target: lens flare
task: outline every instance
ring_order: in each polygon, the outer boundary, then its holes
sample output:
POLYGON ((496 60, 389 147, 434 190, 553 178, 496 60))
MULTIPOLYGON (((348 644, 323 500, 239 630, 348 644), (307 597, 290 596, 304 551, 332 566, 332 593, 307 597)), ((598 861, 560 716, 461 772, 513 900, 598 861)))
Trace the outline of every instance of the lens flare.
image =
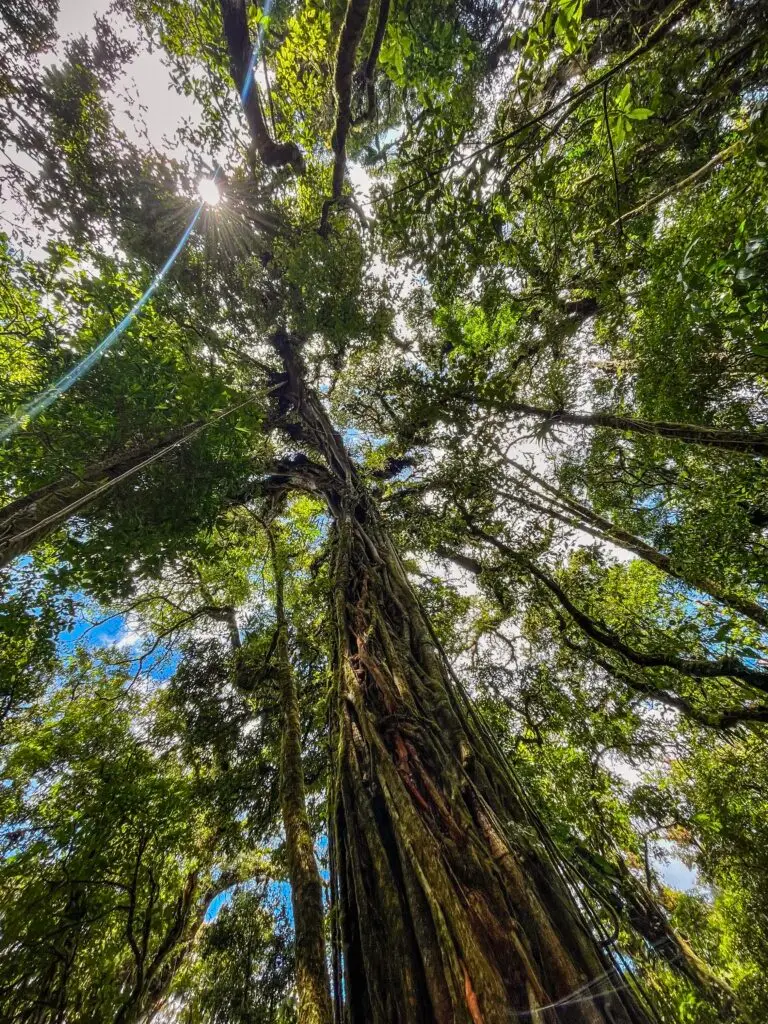
POLYGON ((215 178, 204 178, 200 180, 198 187, 198 194, 201 201, 208 207, 214 207, 218 205, 221 199, 221 193, 215 178))
POLYGON ((130 326, 161 285, 185 246, 194 229, 203 208, 202 202, 195 211, 186 229, 166 262, 152 280, 149 286, 125 316, 99 344, 58 381, 26 403, 18 408, 11 416, 0 422, 0 442, 4 442, 34 419, 65 393, 92 368, 121 337, 130 326))
MULTIPOLYGON (((181 238, 166 262, 152 280, 148 288, 127 314, 98 345, 57 382, 19 407, 8 417, 0 417, 0 443, 4 442, 26 426, 65 393, 95 365, 112 346, 119 340, 160 286, 189 239, 204 208, 217 206, 222 199, 217 180, 222 171, 220 165, 212 177, 202 179, 198 186, 198 191, 200 202, 181 238)), ((254 79, 255 70, 272 6, 274 0, 265 0, 256 40, 252 49, 248 70, 241 94, 241 101, 245 104, 254 79)))

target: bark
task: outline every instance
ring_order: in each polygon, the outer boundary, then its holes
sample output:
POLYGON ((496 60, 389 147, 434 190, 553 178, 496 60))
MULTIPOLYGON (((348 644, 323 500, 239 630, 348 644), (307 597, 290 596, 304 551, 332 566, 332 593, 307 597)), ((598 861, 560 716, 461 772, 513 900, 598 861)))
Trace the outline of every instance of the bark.
POLYGON ((198 614, 207 616, 226 626, 231 648, 235 655, 242 646, 242 642, 235 607, 228 605, 219 606, 212 603, 201 607, 190 614, 196 618, 198 614))
POLYGON ((103 484, 118 480, 125 473, 138 468, 147 460, 159 454, 199 428, 200 424, 194 423, 173 431, 156 441, 134 447, 88 466, 79 474, 57 480, 11 502, 0 510, 0 567, 6 566, 17 557, 25 554, 98 496, 96 492, 103 484))
MULTIPOLYGON (((762 626, 768 628, 768 610, 757 602, 732 592, 707 576, 678 565, 674 559, 580 502, 563 493, 514 461, 508 459, 509 464, 543 489, 570 512, 581 518, 582 522, 575 522, 556 510, 534 506, 534 510, 550 515, 569 525, 586 530, 601 539, 605 539, 630 552, 674 578, 710 596, 720 603, 729 607, 762 626)), ((526 504, 526 500, 513 495, 505 495, 526 504)))
POLYGON ((334 994, 348 1024, 506 1024, 513 1019, 624 1024, 648 1019, 594 934, 596 918, 587 921, 577 907, 549 837, 452 673, 375 507, 317 397, 307 388, 296 342, 282 334, 273 339, 286 367, 278 403, 282 414, 300 425, 303 444, 323 458, 334 480, 325 497, 333 518, 334 694, 332 708, 332 773, 329 814, 334 915, 334 994))
POLYGON ((481 404, 486 404, 501 412, 533 416, 549 421, 553 424, 562 423, 580 426, 601 427, 648 436, 657 436, 700 445, 762 457, 768 456, 768 432, 721 429, 701 425, 639 419, 605 412, 585 413, 554 409, 521 403, 509 403, 502 401, 479 400, 481 404))
POLYGON ((275 605, 277 624, 274 665, 280 692, 283 725, 280 771, 280 799, 285 835, 295 934, 296 980, 299 1002, 299 1024, 332 1024, 333 1018, 325 947, 322 884, 314 854, 312 833, 307 815, 302 757, 301 721, 297 689, 289 655, 287 626, 284 604, 284 569, 272 527, 267 529, 275 581, 275 605))
POLYGON ((336 58, 334 84, 336 103, 336 120, 332 143, 334 162, 332 174, 332 195, 323 205, 320 234, 327 235, 331 206, 341 200, 346 166, 346 142, 352 123, 351 103, 354 66, 356 55, 366 24, 371 0, 349 0, 340 34, 336 58))
POLYGON ((249 130, 259 157, 267 167, 291 166, 296 173, 303 174, 305 167, 303 155, 295 143, 279 143, 272 139, 263 114, 256 83, 250 71, 253 53, 248 26, 245 0, 220 0, 224 32, 229 54, 232 77, 240 93, 249 130))

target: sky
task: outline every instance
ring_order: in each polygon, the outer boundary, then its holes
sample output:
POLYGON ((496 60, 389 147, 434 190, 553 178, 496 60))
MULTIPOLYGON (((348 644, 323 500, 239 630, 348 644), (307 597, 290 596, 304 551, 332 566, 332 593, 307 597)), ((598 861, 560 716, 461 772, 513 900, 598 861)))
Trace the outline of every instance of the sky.
MULTIPOLYGON (((137 94, 139 104, 144 106, 143 117, 152 145, 165 150, 164 140, 171 137, 177 127, 185 118, 196 118, 196 105, 192 99, 181 95, 174 90, 169 73, 158 51, 151 53, 142 45, 139 54, 127 67, 122 80, 117 87, 115 101, 116 124, 130 137, 136 138, 137 123, 135 115, 138 106, 122 103, 118 97, 128 87, 137 94)), ((93 32, 95 15, 106 15, 112 0, 60 0, 58 27, 60 39, 93 32)))
MULTIPOLYGON (((108 96, 114 112, 114 123, 131 141, 138 142, 145 128, 151 145, 172 156, 177 148, 173 138, 177 129, 185 119, 198 120, 198 109, 194 99, 177 93, 158 49, 151 53, 145 38, 124 19, 109 12, 112 0, 60 0, 57 23, 58 41, 49 53, 41 55, 41 65, 54 65, 61 58, 65 41, 70 38, 95 33, 95 16, 108 16, 112 26, 128 39, 132 37, 139 43, 137 55, 127 66, 108 96)), ((23 211, 13 199, 3 197, 0 219, 5 230, 18 231, 35 239, 35 244, 23 246, 31 257, 41 256, 48 241, 55 240, 55 224, 50 236, 42 233, 26 219, 23 211)), ((15 153, 14 157, 20 165, 34 171, 35 167, 23 154, 15 153)))

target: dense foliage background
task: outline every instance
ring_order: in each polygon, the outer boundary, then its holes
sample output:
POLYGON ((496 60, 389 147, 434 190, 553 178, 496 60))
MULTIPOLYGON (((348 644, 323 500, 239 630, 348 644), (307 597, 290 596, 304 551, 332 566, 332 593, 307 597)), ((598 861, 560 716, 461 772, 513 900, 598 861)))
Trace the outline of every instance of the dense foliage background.
POLYGON ((61 39, 56 0, 0 8, 0 402, 8 423, 1 450, 0 569, 0 1017, 10 1022, 294 1021, 297 1011, 288 864, 279 787, 284 692, 276 656, 282 602, 299 701, 307 808, 323 882, 329 882, 327 796, 333 761, 332 519, 295 416, 280 406, 276 331, 302 339, 306 374, 375 500, 433 632, 611 940, 613 952, 664 1022, 762 1021, 768 1017, 768 104, 768 7, 760 0, 549 0, 545 2, 277 0, 269 11, 230 0, 116 0, 87 36, 61 39), (121 99, 126 67, 149 47, 193 112, 158 149, 121 99), (216 176, 221 201, 204 207, 175 266, 120 340, 59 399, 32 416, 27 403, 69 371, 126 315, 167 259, 198 208, 198 181, 216 176), (253 86, 243 105, 227 12, 243 10, 259 47, 253 86))

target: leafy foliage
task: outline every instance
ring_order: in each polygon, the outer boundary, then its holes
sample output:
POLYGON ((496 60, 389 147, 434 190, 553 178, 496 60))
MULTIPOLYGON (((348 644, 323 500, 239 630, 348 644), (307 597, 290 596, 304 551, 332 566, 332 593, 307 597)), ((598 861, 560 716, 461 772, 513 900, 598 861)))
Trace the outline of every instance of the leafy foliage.
MULTIPOLYGON (((461 0, 243 5, 251 39, 262 40, 252 89, 274 144, 298 144, 304 166, 262 162, 234 88, 219 2, 120 0, 91 36, 57 43, 56 5, 5 4, 0 19, 0 184, 10 212, 0 243, 0 406, 8 417, 69 371, 125 316, 162 266, 195 212, 197 180, 216 166, 222 202, 205 210, 172 272, 117 347, 0 448, 1 676, 0 1017, 15 1022, 300 1020, 280 804, 281 693, 276 655, 278 590, 265 530, 278 526, 284 547, 288 648, 299 697, 309 817, 330 901, 339 901, 327 808, 338 794, 339 606, 354 566, 339 574, 344 502, 327 481, 346 472, 391 537, 382 564, 410 581, 400 643, 442 652, 533 810, 591 921, 664 1021, 762 1020, 766 1012, 768 621, 766 376, 768 364, 765 4, 574 1, 513 5, 461 0), (149 46, 161 56, 173 87, 197 105, 166 153, 122 125, 112 98, 126 64, 149 46), (679 892, 667 883, 669 858, 696 871, 697 890, 679 892), (292 394, 289 334, 300 343, 307 392, 292 394), (408 631, 416 616, 429 622, 429 646, 408 631), (357 20, 359 46, 344 54, 345 26, 357 20)), ((366 590, 356 609, 360 649, 392 609, 365 625, 366 590)), ((376 529, 357 505, 353 516, 372 562, 376 529)), ((338 905, 329 913, 329 947, 338 952, 338 905)), ((351 997, 335 973, 336 1001, 351 997)))

